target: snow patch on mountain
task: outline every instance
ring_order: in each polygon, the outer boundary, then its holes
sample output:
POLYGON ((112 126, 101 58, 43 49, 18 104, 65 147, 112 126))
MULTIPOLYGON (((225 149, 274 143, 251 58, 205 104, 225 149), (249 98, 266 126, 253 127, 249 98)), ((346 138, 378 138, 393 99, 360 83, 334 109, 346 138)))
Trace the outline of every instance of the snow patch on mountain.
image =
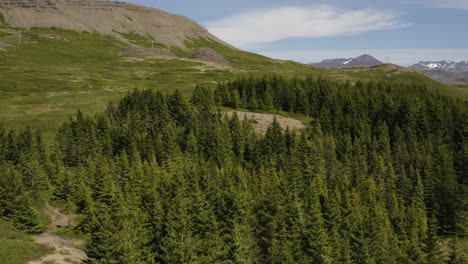
POLYGON ((449 61, 422 61, 418 63, 411 66, 409 67, 416 69, 420 71, 445 71, 464 72, 468 72, 468 60, 464 60, 459 62, 449 61))

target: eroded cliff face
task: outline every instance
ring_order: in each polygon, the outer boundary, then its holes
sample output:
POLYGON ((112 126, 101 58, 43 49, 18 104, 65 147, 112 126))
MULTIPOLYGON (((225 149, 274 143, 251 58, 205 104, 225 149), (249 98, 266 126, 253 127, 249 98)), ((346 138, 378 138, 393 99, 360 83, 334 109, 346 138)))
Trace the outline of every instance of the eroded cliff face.
POLYGON ((166 45, 184 47, 184 41, 193 38, 208 38, 225 44, 198 24, 184 16, 171 14, 161 10, 119 1, 89 0, 0 0, 0 11, 3 15, 7 23, 14 27, 26 28, 37 27, 54 27, 80 31, 94 32, 118 36, 118 32, 125 33, 134 32, 144 36, 151 36, 155 41, 166 45))

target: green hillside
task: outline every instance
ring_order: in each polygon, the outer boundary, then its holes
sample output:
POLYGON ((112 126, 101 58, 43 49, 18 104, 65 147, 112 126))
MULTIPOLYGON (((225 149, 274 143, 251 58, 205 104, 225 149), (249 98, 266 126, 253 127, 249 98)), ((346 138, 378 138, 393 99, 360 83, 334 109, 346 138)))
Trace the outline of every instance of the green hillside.
POLYGON ((188 41, 185 49, 169 47, 156 43, 156 47, 169 49, 180 58, 162 58, 124 54, 123 49, 130 45, 138 45, 144 47, 151 47, 151 38, 135 34, 121 34, 127 39, 126 43, 109 36, 58 29, 34 28, 30 30, 23 30, 21 44, 18 44, 18 30, 4 25, 0 30, 0 47, 8 45, 0 54, 0 119, 10 127, 17 127, 26 125, 43 130, 48 138, 64 120, 79 109, 91 115, 103 110, 109 101, 116 101, 128 91, 135 89, 155 89, 166 92, 177 89, 184 95, 190 95, 195 84, 205 83, 209 84, 245 76, 261 76, 273 73, 290 77, 320 76, 353 81, 360 79, 395 80, 420 83, 438 89, 444 93, 466 98, 468 94, 467 89, 455 89, 431 80, 421 74, 412 72, 398 73, 375 69, 354 68, 329 70, 316 68, 293 62, 275 60, 229 47, 209 40, 199 39, 188 41), (225 57, 230 62, 230 67, 226 68, 207 63, 186 59, 199 47, 209 47, 225 57))

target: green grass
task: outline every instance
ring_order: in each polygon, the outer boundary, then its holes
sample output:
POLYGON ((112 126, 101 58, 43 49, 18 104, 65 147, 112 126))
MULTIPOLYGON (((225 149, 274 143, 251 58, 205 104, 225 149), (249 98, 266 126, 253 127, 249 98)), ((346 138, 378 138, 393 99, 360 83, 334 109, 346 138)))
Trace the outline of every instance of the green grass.
POLYGON ((6 26, 7 26, 6 23, 5 19, 2 13, 0 11, 0 28, 2 28, 6 26))
POLYGON ((21 264, 38 258, 47 254, 51 253, 53 250, 45 246, 36 244, 31 237, 16 230, 8 223, 0 220, 0 259, 2 264, 21 264))
POLYGON ((60 209, 60 212, 66 214, 76 214, 77 212, 78 207, 72 202, 71 201, 55 200, 49 200, 48 203, 52 206, 60 209))
MULTIPOLYGON (((213 84, 220 81, 231 80, 240 77, 278 74, 289 77, 319 76, 352 81, 360 79, 392 80, 396 79, 424 83, 451 95, 468 98, 468 89, 455 88, 438 83, 418 73, 390 74, 381 70, 357 69, 346 70, 328 69, 321 69, 293 62, 276 60, 223 45, 208 39, 194 39, 186 42, 187 49, 171 48, 172 52, 181 57, 187 57, 200 47, 209 47, 221 54, 230 62, 231 68, 225 69, 185 59, 170 59, 139 57, 129 62, 134 56, 129 56, 122 53, 123 48, 129 45, 118 41, 114 37, 53 28, 34 28, 23 32, 23 45, 18 45, 16 35, 0 35, 0 41, 11 45, 6 52, 0 52, 0 121, 13 128, 28 126, 44 131, 46 139, 50 140, 59 126, 79 109, 91 115, 104 110, 109 101, 117 101, 128 91, 135 89, 157 89, 163 92, 170 92, 177 89, 189 97, 194 86, 201 83, 213 84)), ((151 38, 133 33, 119 33, 131 42, 143 46, 151 45, 151 38)))
POLYGON ((463 98, 466 100, 468 100, 468 96, 465 95, 468 94, 468 83, 464 83, 466 84, 455 84, 450 86, 454 89, 450 90, 450 91, 452 94, 458 97, 463 98))
MULTIPOLYGON (((150 35, 144 36, 134 32, 126 33, 118 32, 114 31, 117 33, 128 40, 132 44, 137 45, 143 47, 151 48, 153 46, 157 48, 163 48, 165 49, 169 47, 165 44, 159 43, 155 40, 150 35)), ((131 18, 127 16, 127 19, 131 20, 131 18)))
POLYGON ((0 31, 0 39, 2 37, 14 35, 12 33, 0 31))
POLYGON ((453 87, 463 89, 468 89, 468 83, 464 83, 466 84, 456 84, 452 85, 453 87))

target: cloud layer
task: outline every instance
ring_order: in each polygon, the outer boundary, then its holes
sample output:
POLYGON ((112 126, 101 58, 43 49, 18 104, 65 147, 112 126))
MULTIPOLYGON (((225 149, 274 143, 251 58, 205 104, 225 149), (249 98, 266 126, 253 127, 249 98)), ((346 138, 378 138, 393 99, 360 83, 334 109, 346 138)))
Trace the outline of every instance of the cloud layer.
POLYGON ((205 23, 209 31, 229 43, 240 48, 252 48, 264 44, 280 40, 291 38, 315 38, 357 34, 362 32, 380 30, 388 30, 408 26, 409 24, 400 23, 397 16, 389 13, 372 9, 345 10, 335 8, 328 6, 312 6, 303 8, 299 7, 283 7, 266 10, 259 10, 238 14, 225 18, 205 23))
POLYGON ((468 9, 468 0, 445 0, 437 6, 440 8, 446 8, 463 9, 468 9))

